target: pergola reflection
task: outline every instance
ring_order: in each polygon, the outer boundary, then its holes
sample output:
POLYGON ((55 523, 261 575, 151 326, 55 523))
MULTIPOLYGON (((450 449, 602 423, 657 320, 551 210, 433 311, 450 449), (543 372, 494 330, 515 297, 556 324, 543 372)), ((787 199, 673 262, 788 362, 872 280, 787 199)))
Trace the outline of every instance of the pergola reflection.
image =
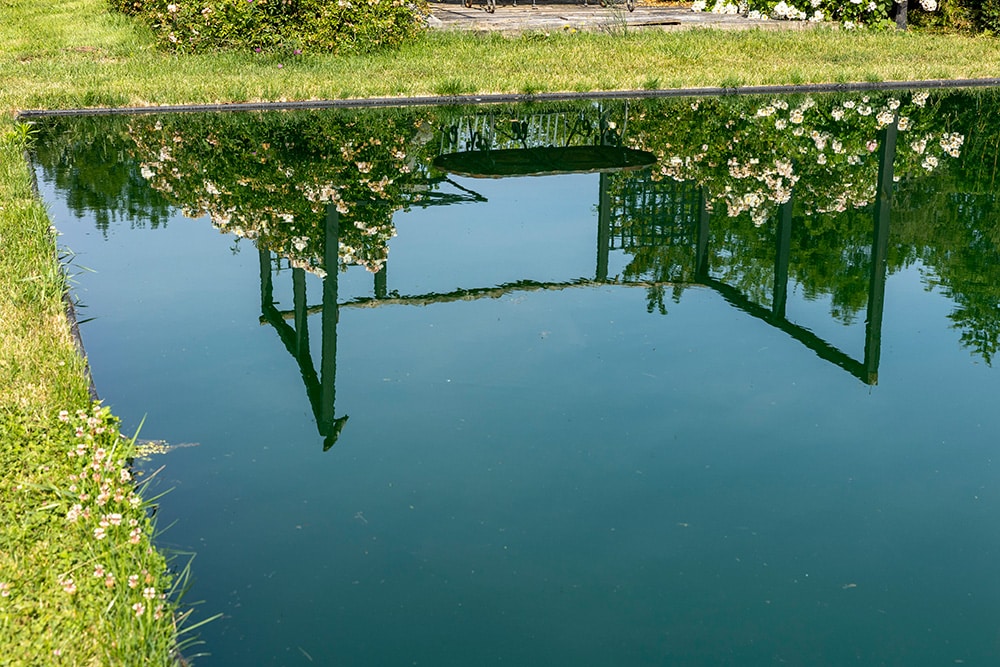
MULTIPOLYGON (((615 239, 610 178, 616 169, 586 168, 600 173, 599 182, 596 263, 593 279, 580 279, 563 282, 514 281, 507 284, 459 289, 450 292, 407 295, 389 294, 386 265, 374 275, 373 296, 341 303, 338 299, 339 247, 340 216, 332 205, 328 207, 325 221, 324 266, 327 271, 322 283, 322 303, 308 306, 305 270, 292 269, 293 309, 284 311, 276 309, 273 293, 272 253, 260 248, 261 322, 271 325, 299 366, 325 451, 335 444, 349 417, 335 415, 337 332, 340 308, 370 308, 397 305, 418 306, 496 297, 512 292, 567 289, 608 285, 644 288, 675 287, 677 281, 623 280, 609 277, 609 255, 616 244, 654 243, 663 235, 647 229, 644 238, 615 239), (310 351, 308 324, 309 314, 321 314, 321 349, 318 371, 310 351)), ((773 279, 770 306, 761 305, 735 287, 712 277, 709 254, 712 222, 704 191, 692 184, 670 184, 676 191, 658 199, 646 191, 646 205, 654 206, 667 200, 673 204, 654 211, 650 219, 661 227, 693 224, 694 254, 693 280, 682 285, 709 287, 737 309, 776 328, 815 353, 820 358, 848 372, 867 385, 875 385, 878 381, 896 134, 895 124, 880 132, 878 186, 873 214, 865 334, 862 354, 856 358, 786 317, 794 199, 781 205, 775 227, 773 279), (686 208, 683 215, 676 214, 678 201, 686 208)))

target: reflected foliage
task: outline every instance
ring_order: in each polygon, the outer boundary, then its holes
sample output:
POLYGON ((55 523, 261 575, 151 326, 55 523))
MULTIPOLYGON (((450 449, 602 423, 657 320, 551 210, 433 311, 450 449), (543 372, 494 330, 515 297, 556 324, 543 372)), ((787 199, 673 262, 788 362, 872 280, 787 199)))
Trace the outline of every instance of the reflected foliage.
POLYGON ((616 145, 653 153, 659 161, 650 171, 610 171, 601 176, 610 228, 606 243, 628 259, 620 275, 598 278, 647 283, 649 312, 667 313, 667 300, 680 300, 686 286, 701 281, 700 270, 757 304, 770 305, 775 288, 775 237, 780 208, 790 201, 792 218, 787 268, 790 285, 808 299, 828 299, 832 317, 849 324, 863 316, 868 298, 880 132, 891 123, 898 128, 887 272, 919 265, 928 288, 941 290, 956 303, 951 317, 964 345, 990 363, 1000 344, 1000 244, 995 189, 1000 161, 997 92, 917 91, 890 94, 688 98, 619 102, 199 115, 59 120, 43 125, 36 155, 44 177, 65 193, 75 214, 94 213, 101 227, 118 218, 152 226, 164 224, 171 208, 208 218, 221 230, 241 236, 307 270, 325 273, 323 221, 328 204, 340 213, 339 265, 359 264, 377 273, 387 261, 395 213, 412 207, 483 201, 475 192, 475 178, 458 180, 432 165, 440 155, 555 146, 616 145), (709 237, 699 246, 699 220, 710 215, 709 237))

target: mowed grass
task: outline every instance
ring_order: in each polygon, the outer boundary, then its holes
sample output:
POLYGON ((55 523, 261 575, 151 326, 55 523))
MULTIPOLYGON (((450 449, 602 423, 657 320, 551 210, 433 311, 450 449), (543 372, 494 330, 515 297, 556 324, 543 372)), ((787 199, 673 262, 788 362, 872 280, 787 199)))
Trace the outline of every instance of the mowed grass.
POLYGON ((631 30, 625 36, 602 33, 533 33, 511 36, 432 32, 397 52, 344 58, 311 53, 295 57, 259 54, 171 55, 156 51, 148 33, 127 18, 107 12, 103 0, 8 0, 0 5, 0 101, 10 112, 18 109, 322 99, 424 95, 452 89, 472 93, 632 90, 646 88, 652 76, 664 88, 765 84, 977 78, 1000 76, 1000 50, 995 39, 936 34, 844 31, 828 26, 795 30, 631 30))
MULTIPOLYGON (((995 39, 912 33, 861 33, 822 27, 790 31, 630 31, 626 34, 557 32, 513 36, 430 33, 397 52, 342 58, 313 54, 290 58, 266 54, 167 55, 156 50, 147 31, 129 19, 108 13, 103 0, 0 0, 0 131, 0 498, 0 663, 15 665, 170 664, 174 627, 169 618, 158 619, 136 614, 127 589, 104 588, 90 570, 130 561, 126 545, 109 554, 86 532, 66 530, 65 504, 73 468, 66 452, 77 443, 57 414, 90 409, 84 363, 73 344, 62 298, 67 287, 48 213, 34 195, 25 155, 25 127, 16 124, 20 110, 488 93, 574 92, 774 84, 1000 77, 1000 50, 995 39), (67 593, 66 577, 73 575, 77 592, 67 593)), ((159 592, 168 586, 162 557, 137 552, 159 592)))

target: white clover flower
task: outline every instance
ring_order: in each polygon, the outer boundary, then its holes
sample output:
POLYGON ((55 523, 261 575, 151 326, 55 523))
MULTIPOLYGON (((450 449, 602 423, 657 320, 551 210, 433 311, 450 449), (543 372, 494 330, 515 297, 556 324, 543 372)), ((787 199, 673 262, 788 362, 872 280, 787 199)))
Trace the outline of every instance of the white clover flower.
POLYGON ((926 103, 929 97, 929 91, 919 91, 913 94, 912 101, 916 106, 923 107, 926 103))
POLYGON ((72 595, 76 593, 77 589, 76 585, 72 577, 59 577, 58 582, 59 584, 67 594, 72 595))
POLYGON ((936 157, 932 156, 926 156, 921 165, 926 170, 931 171, 938 166, 938 161, 936 157))
POLYGON ((923 154, 926 149, 927 140, 925 138, 923 139, 916 140, 911 143, 911 147, 914 152, 918 154, 923 154))
POLYGON ((898 118, 897 126, 900 131, 906 131, 909 127, 910 121, 909 117, 902 116, 898 118))
POLYGON ((925 11, 932 12, 936 10, 938 6, 936 0, 920 0, 920 5, 925 11))
POLYGON ((691 10, 694 12, 701 12, 705 11, 708 3, 704 0, 698 0, 692 4, 691 10))

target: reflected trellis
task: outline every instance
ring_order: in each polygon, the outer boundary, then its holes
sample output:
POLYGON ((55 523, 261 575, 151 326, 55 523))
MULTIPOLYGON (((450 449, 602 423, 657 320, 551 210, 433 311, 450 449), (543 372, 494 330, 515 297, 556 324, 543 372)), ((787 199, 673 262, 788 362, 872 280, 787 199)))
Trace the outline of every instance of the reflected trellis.
POLYGON ((612 109, 596 104, 582 109, 542 113, 530 113, 518 112, 500 113, 495 111, 465 115, 457 118, 441 129, 439 141, 439 154, 461 151, 465 152, 542 147, 561 147, 595 145, 618 145, 627 128, 628 120, 628 108, 626 104, 621 118, 617 121, 612 118, 612 109))

